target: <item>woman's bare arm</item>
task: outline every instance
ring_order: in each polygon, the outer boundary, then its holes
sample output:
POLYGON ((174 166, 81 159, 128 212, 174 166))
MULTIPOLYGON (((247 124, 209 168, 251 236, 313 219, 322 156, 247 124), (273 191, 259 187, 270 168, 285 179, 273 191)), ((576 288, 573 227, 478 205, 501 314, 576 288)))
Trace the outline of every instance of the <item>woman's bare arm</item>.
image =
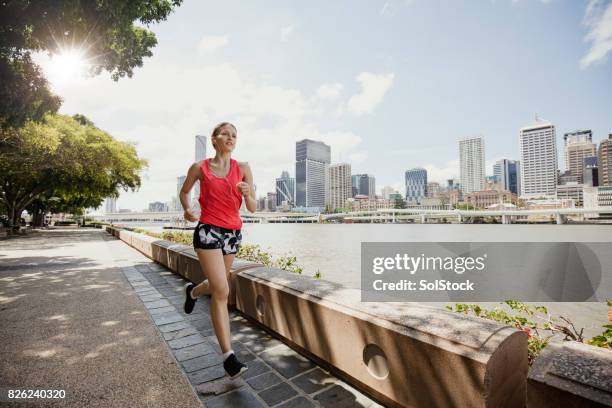
POLYGON ((189 169, 185 180, 181 188, 179 196, 180 202, 184 210, 185 214, 185 218, 190 221, 197 221, 196 217, 188 211, 190 206, 188 198, 189 194, 193 187, 195 183, 201 179, 201 172, 200 168, 199 163, 196 162, 191 165, 189 169), (188 214, 190 217, 189 219, 188 214))
POLYGON ((246 207, 249 212, 254 213, 256 210, 257 205, 256 204, 255 193, 253 185, 253 176, 249 164, 245 162, 246 163, 240 163, 240 167, 242 176, 242 181, 248 185, 248 188, 242 188, 243 195, 245 199, 245 203, 246 207))

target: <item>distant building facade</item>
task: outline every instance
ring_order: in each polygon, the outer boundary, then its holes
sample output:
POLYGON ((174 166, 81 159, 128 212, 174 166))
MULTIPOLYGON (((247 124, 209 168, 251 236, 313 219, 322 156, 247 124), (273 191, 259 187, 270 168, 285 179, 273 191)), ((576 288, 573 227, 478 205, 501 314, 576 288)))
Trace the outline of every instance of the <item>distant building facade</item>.
POLYGON ((463 193, 467 193, 484 190, 485 186, 485 152, 484 139, 481 137, 472 137, 459 140, 460 175, 460 182, 463 193))
POLYGON ((520 162, 515 160, 505 159, 500 159, 493 166, 494 175, 498 177, 503 190, 511 192, 518 195, 520 194, 520 162))
POLYGON ((555 127, 552 123, 544 121, 536 121, 535 123, 519 129, 519 146, 521 162, 520 176, 521 184, 521 195, 527 198, 532 197, 555 197, 558 178, 558 165, 555 127))
POLYGON ((280 207, 281 206, 285 205, 290 208, 295 206, 295 178, 290 178, 288 171, 283 171, 280 177, 276 179, 276 206, 280 207))
POLYGON ((352 197, 351 165, 347 163, 332 164, 329 169, 329 204, 332 210, 339 208, 344 208, 347 200, 352 197))
POLYGON ((583 130, 564 134, 564 139, 565 169, 577 177, 578 184, 583 182, 584 162, 585 157, 594 156, 597 150, 596 145, 592 141, 592 134, 591 130, 583 130))
POLYGON ((423 168, 415 168, 405 171, 405 187, 406 191, 405 200, 409 203, 418 203, 427 197, 427 170, 423 168))
POLYGON ((612 134, 609 134, 607 139, 601 141, 599 146, 598 153, 599 186, 612 186, 612 134))
POLYGON ((331 161, 331 147, 323 142, 305 139, 300 141, 296 142, 296 205, 300 207, 324 207, 328 201, 329 166, 331 161))
POLYGON ((375 192, 376 188, 375 177, 369 174, 357 174, 351 176, 352 192, 353 197, 360 195, 368 196, 370 198, 375 198, 376 194, 375 192))

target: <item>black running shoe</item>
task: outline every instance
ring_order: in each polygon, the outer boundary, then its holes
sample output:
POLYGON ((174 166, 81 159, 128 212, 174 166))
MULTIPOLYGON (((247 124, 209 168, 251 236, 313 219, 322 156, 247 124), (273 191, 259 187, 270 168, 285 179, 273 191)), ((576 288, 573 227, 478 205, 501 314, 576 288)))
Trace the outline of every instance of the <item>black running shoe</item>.
POLYGON ((191 296, 192 289, 196 286, 192 283, 188 283, 185 287, 185 292, 186 296, 184 306, 184 312, 187 314, 193 313, 192 312, 197 299, 193 299, 191 296))
POLYGON ((230 377, 232 379, 236 378, 246 371, 247 371, 248 367, 244 364, 239 361, 234 353, 226 358, 223 364, 226 372, 230 377))

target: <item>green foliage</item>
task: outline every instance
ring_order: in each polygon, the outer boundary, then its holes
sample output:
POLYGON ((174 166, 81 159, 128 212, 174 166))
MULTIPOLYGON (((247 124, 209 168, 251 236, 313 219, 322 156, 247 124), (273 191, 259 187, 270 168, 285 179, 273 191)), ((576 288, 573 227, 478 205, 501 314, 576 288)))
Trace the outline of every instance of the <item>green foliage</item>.
POLYGON ((154 33, 134 23, 139 22, 146 25, 165 20, 182 0, 125 0, 84 1, 62 0, 51 1, 13 0, 0 3, 0 91, 0 127, 17 127, 29 120, 40 120, 46 112, 56 112, 61 100, 51 93, 44 77, 29 56, 32 51, 47 51, 51 54, 56 54, 67 48, 78 47, 87 51, 86 57, 91 65, 90 74, 95 75, 107 70, 114 80, 133 75, 133 68, 142 66, 143 58, 152 56, 151 50, 157 43, 154 33))
POLYGON ((582 333, 583 329, 578 332, 571 321, 561 316, 557 319, 550 316, 546 307, 542 306, 532 306, 518 301, 508 300, 501 303, 506 305, 511 309, 512 314, 498 307, 488 310, 476 304, 456 304, 452 306, 447 305, 445 309, 460 313, 473 315, 513 326, 525 332, 528 336, 528 357, 529 365, 531 365, 541 351, 548 345, 550 337, 555 333, 560 333, 564 335, 566 340, 583 341, 582 333), (543 337, 543 332, 549 333, 547 337, 543 337))
POLYGON ((589 344, 600 347, 607 348, 612 348, 612 324, 602 326, 605 329, 603 333, 599 335, 594 337, 588 341, 588 345, 589 344))
POLYGON ((84 207, 98 207, 106 196, 118 196, 118 190, 136 190, 140 185, 140 172, 146 165, 146 161, 138 158, 135 147, 129 143, 117 141, 109 134, 91 125, 83 125, 74 119, 63 115, 48 115, 43 122, 30 122, 18 129, 12 128, 0 129, 0 202, 5 210, 9 221, 14 220, 25 209, 34 214, 44 211, 79 213, 84 207))
MULTIPOLYGON (((259 263, 269 267, 273 267, 287 271, 299 274, 303 273, 303 268, 297 265, 295 256, 282 256, 275 260, 269 252, 261 250, 260 245, 246 244, 242 244, 236 256, 241 259, 259 263)), ((139 228, 125 228, 131 231, 144 234, 169 241, 188 245, 192 245, 193 237, 192 233, 172 231, 165 231, 158 233, 139 228)), ((318 270, 314 277, 318 279, 322 276, 318 270)))
POLYGON ((405 209, 407 208, 406 203, 403 199, 399 198, 394 200, 394 204, 393 205, 394 209, 405 209))

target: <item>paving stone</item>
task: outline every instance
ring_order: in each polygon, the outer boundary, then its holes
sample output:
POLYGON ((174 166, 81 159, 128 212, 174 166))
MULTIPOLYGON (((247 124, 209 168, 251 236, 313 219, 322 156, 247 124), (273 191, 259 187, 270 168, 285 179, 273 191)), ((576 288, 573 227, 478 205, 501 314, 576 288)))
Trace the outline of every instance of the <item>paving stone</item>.
POLYGON ((232 408, 236 407, 245 408, 257 408, 263 406, 257 399, 250 389, 243 387, 238 390, 215 397, 206 401, 206 408, 226 408, 230 407, 232 408))
POLYGON ((314 400, 320 403, 324 407, 342 408, 349 407, 362 407, 364 408, 369 407, 375 402, 346 384, 341 385, 337 384, 330 388, 315 395, 314 400))
POLYGON ((283 344, 282 342, 270 336, 260 338, 260 341, 247 341, 249 342, 241 341, 242 345, 243 343, 252 353, 259 354, 265 351, 283 344))
POLYGON ((140 287, 134 288, 134 290, 136 293, 143 294, 143 295, 149 292, 156 292, 156 290, 155 288, 151 286, 147 287, 146 286, 142 286, 140 287))
POLYGON ((160 325, 158 327, 161 332, 164 333, 181 330, 186 328, 191 327, 188 322, 184 321, 180 321, 175 323, 160 325))
POLYGON ((198 333, 198 331, 194 328, 190 326, 190 327, 176 331, 173 332, 163 333, 163 336, 166 341, 168 341, 176 339, 198 333))
POLYGON ((205 355, 188 360, 181 362, 185 372, 189 373, 192 372, 216 365, 222 364, 223 360, 222 356, 215 353, 210 353, 205 355))
POLYGON ((171 296, 167 297, 167 300, 171 303, 175 305, 181 305, 183 304, 185 299, 184 296, 185 295, 178 295, 176 296, 171 296))
POLYGON ((170 313, 166 313, 158 315, 153 315, 151 316, 154 321, 157 325, 161 325, 178 322, 180 321, 184 321, 183 317, 179 314, 176 312, 168 312, 170 313))
POLYGON ((255 360, 247 364, 248 370, 242 374, 242 378, 246 379, 271 371, 270 367, 266 365, 263 361, 259 360, 255 360))
POLYGON ((139 294, 138 295, 143 302, 148 302, 157 300, 162 298, 162 295, 158 293, 153 293, 151 294, 147 294, 143 295, 139 294))
POLYGON ((150 287, 151 285, 148 280, 144 279, 143 280, 133 281, 130 282, 133 287, 141 287, 145 286, 150 287))
POLYGON ((295 384, 307 394, 311 394, 316 392, 326 387, 332 383, 334 383, 335 377, 328 374, 318 367, 314 368, 316 369, 307 372, 296 377, 290 381, 295 384))
POLYGON ((283 382, 272 387, 258 393, 258 394, 268 405, 272 406, 284 401, 296 395, 297 395, 297 391, 293 388, 287 383, 283 382))
POLYGON ((210 319, 208 315, 208 314, 203 313, 199 312, 193 312, 190 314, 184 314, 186 319, 191 321, 200 320, 208 318, 210 319))
POLYGON ((260 391, 277 384, 284 380, 274 372, 271 371, 266 373, 253 377, 247 380, 247 382, 255 391, 260 391))
POLYGON ((191 359, 208 354, 214 351, 212 349, 208 344, 204 343, 200 343, 195 345, 176 350, 173 351, 176 358, 179 362, 191 359))
POLYGON ((283 403, 283 404, 277 406, 277 408, 310 408, 315 406, 311 401, 306 398, 302 396, 298 396, 298 397, 292 399, 283 403))
POLYGON ((170 306, 170 304, 167 300, 163 299, 160 299, 155 301, 149 302, 144 302, 145 307, 148 309, 153 309, 163 307, 170 306))
POLYGON ((168 341, 168 345, 173 349, 181 349, 185 347, 196 345, 204 342, 204 338, 199 333, 168 341))
POLYGON ((194 320, 190 320, 191 325, 197 329, 200 330, 207 330, 212 329, 214 330, 210 317, 205 317, 200 319, 194 320))
POLYGON ((189 373, 187 375, 192 384, 197 385, 209 381, 224 377, 226 374, 222 364, 218 365, 212 366, 200 370, 189 373))
POLYGON ((316 366, 307 359, 285 345, 280 345, 264 352, 259 355, 264 361, 286 378, 291 378, 303 372, 315 367, 316 366))
POLYGON ((223 377, 218 379, 206 382, 195 386, 196 391, 202 399, 206 400, 214 397, 221 394, 227 393, 245 386, 246 385, 245 381, 241 378, 231 379, 228 377, 223 377))
POLYGON ((153 309, 150 309, 149 312, 153 317, 153 315, 157 315, 164 314, 170 312, 176 312, 176 310, 174 306, 170 305, 170 306, 153 309))

